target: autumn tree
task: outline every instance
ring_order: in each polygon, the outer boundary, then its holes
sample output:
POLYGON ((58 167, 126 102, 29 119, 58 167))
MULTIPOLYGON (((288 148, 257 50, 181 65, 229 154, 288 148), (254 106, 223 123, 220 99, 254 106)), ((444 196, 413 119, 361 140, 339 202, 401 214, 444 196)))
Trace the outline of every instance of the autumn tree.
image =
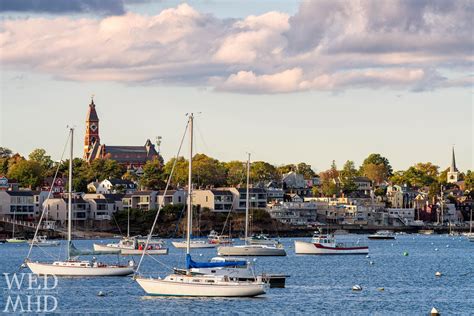
POLYGON ((390 164, 388 159, 384 157, 379 154, 375 154, 373 153, 368 156, 363 162, 360 168, 360 174, 367 177, 371 180, 378 184, 379 184, 386 180, 391 176, 392 176, 393 170, 390 164))
POLYGON ((339 174, 335 161, 333 159, 330 169, 320 173, 321 189, 321 193, 325 196, 331 197, 338 194, 339 192, 338 182, 339 174))
POLYGON ((295 172, 297 171, 297 166, 293 164, 285 164, 287 165, 283 165, 279 166, 276 168, 280 175, 283 175, 288 173, 292 171, 295 172))

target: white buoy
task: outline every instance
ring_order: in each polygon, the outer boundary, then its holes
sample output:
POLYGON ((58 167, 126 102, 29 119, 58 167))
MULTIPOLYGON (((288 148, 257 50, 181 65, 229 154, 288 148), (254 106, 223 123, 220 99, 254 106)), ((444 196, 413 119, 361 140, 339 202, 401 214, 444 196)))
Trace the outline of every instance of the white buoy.
POLYGON ((102 291, 99 291, 97 295, 98 296, 102 297, 107 295, 106 294, 106 293, 102 291))
POLYGON ((378 291, 384 291, 384 288, 382 287, 377 288, 378 291))
POLYGON ((439 316, 440 314, 436 308, 434 306, 431 310, 430 315, 433 316, 439 316))
POLYGON ((201 253, 198 255, 201 257, 204 255, 201 253))
POLYGON ((449 248, 449 245, 446 245, 446 248, 449 248))
POLYGON ((354 285, 352 288, 353 291, 362 291, 362 287, 359 285, 354 285))
POLYGON ((433 249, 436 251, 438 251, 438 248, 433 249))
POLYGON ((435 273, 436 278, 437 277, 441 277, 442 275, 442 273, 438 271, 435 273))
POLYGON ((366 255, 366 258, 370 258, 370 255, 366 255))
POLYGON ((253 262, 256 262, 257 260, 257 258, 253 258, 253 262))
POLYGON ((372 261, 370 261, 369 264, 372 265, 375 263, 372 261))

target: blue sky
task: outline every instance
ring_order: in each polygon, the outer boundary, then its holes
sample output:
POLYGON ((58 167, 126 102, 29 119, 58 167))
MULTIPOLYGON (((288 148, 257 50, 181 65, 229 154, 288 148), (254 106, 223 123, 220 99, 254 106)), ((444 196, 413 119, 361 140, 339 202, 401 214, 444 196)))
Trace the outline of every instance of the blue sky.
POLYGON ((359 164, 370 153, 377 152, 389 158, 395 170, 404 169, 418 162, 431 161, 443 167, 449 166, 451 146, 455 143, 458 167, 462 170, 472 169, 473 154, 472 51, 472 28, 465 30, 472 22, 465 18, 472 10, 472 5, 443 8, 419 2, 411 6, 379 7, 376 2, 366 1, 359 8, 348 2, 320 1, 303 3, 280 1, 247 1, 243 6, 234 1, 192 1, 185 4, 175 1, 142 1, 126 2, 123 9, 111 0, 112 8, 94 8, 79 6, 80 12, 61 12, 72 8, 23 8, 3 8, 0 30, 1 92, 1 145, 26 155, 35 148, 44 148, 54 157, 58 159, 66 137, 66 124, 76 124, 76 155, 81 156, 85 117, 91 94, 94 94, 101 123, 101 142, 110 145, 138 145, 159 135, 163 137, 162 152, 166 160, 175 153, 185 122, 186 112, 203 112, 197 118, 197 150, 223 160, 244 160, 246 151, 252 152, 254 160, 265 160, 275 164, 308 162, 318 171, 326 170, 333 159, 341 166, 347 158, 359 164), (439 21, 454 22, 443 28, 439 21))

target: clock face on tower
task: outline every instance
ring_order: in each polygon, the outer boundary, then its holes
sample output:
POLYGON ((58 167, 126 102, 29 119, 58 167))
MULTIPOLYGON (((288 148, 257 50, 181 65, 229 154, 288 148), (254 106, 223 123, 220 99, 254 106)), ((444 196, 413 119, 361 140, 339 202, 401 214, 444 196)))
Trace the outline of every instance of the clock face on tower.
POLYGON ((90 125, 90 128, 94 133, 97 129, 97 125, 93 123, 93 124, 90 125))

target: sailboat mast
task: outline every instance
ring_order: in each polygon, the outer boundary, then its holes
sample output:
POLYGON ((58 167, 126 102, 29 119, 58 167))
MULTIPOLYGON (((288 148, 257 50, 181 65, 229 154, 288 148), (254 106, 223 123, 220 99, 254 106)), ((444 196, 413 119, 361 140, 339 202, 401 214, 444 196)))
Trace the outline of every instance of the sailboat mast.
POLYGON ((189 123, 190 139, 189 143, 190 147, 189 153, 190 153, 189 157, 188 180, 188 199, 187 204, 188 202, 187 209, 187 231, 186 248, 186 252, 189 256, 190 252, 191 231, 192 229, 192 169, 193 147, 193 113, 191 113, 189 117, 189 123))
POLYGON ((247 176, 246 195, 246 208, 245 227, 245 243, 247 244, 248 239, 248 235, 249 217, 249 194, 250 174, 250 153, 248 153, 247 170, 247 176))
POLYGON ((130 208, 128 208, 128 212, 127 225, 127 238, 131 237, 130 236, 129 234, 130 230, 130 208))
POLYGON ((70 258, 71 241, 72 221, 72 177, 73 155, 73 143, 74 129, 70 127, 70 148, 69 169, 69 173, 68 186, 69 190, 68 195, 68 237, 67 256, 68 261, 70 258))
POLYGON ((470 214, 470 228, 469 233, 472 234, 472 209, 471 207, 470 214))

